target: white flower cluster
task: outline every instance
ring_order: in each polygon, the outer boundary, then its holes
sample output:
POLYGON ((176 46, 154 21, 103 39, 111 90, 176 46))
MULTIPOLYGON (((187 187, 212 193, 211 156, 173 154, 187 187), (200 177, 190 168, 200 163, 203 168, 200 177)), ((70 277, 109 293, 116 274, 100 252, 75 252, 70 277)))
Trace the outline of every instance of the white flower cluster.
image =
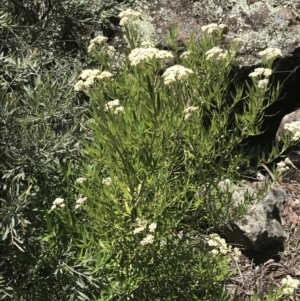
POLYGON ((157 225, 157 223, 155 222, 153 222, 148 226, 149 232, 154 233, 156 229, 157 225))
POLYGON ((76 201, 75 210, 76 210, 82 207, 86 201, 87 199, 87 197, 81 197, 77 200, 76 201))
POLYGON ((257 87, 260 89, 265 89, 267 88, 269 83, 269 79, 261 79, 263 80, 259 80, 257 87))
POLYGON ((144 246, 148 244, 153 244, 154 240, 154 235, 150 234, 149 234, 139 243, 143 246, 144 246))
POLYGON ((128 57, 132 66, 136 66, 140 64, 149 62, 151 59, 155 58, 162 61, 163 63, 168 62, 168 61, 173 59, 174 57, 172 53, 168 51, 162 50, 158 50, 157 48, 149 47, 147 48, 136 48, 132 50, 128 57))
POLYGON ((191 69, 183 67, 184 66, 178 65, 174 65, 166 70, 162 76, 164 80, 164 83, 167 85, 174 82, 178 81, 182 81, 187 79, 190 75, 194 73, 191 69))
POLYGON ((294 293, 294 289, 297 289, 300 283, 299 280, 295 279, 294 279, 289 275, 286 276, 286 277, 282 279, 281 284, 282 282, 282 286, 286 286, 283 289, 283 293, 289 295, 293 294, 294 293))
POLYGON ((124 107, 122 106, 120 106, 120 102, 119 99, 114 99, 116 100, 110 101, 105 105, 105 111, 108 111, 113 109, 114 110, 114 114, 118 114, 124 112, 124 107))
POLYGON ((190 107, 186 107, 184 110, 185 115, 184 120, 187 120, 192 114, 192 112, 199 109, 199 107, 189 106, 190 107))
POLYGON ((282 56, 282 53, 280 49, 276 48, 269 48, 265 49, 265 50, 258 53, 259 56, 264 58, 270 61, 272 61, 277 58, 282 56))
POLYGON ((299 141, 300 139, 300 121, 295 121, 293 122, 284 124, 284 129, 290 132, 292 136, 292 138, 291 136, 292 141, 299 141))
POLYGON ((213 58, 215 58, 217 60, 225 59, 227 57, 228 53, 228 51, 224 51, 222 48, 218 47, 213 47, 213 48, 207 51, 206 54, 206 59, 209 60, 213 58))
POLYGON ((139 218, 136 218, 136 225, 135 223, 136 227, 133 232, 133 234, 137 234, 142 232, 146 229, 148 221, 147 223, 147 220, 139 218))
POLYGON ((210 252, 214 255, 221 253, 222 254, 227 254, 228 251, 227 246, 225 239, 221 238, 218 234, 211 234, 209 235, 210 239, 208 241, 208 246, 217 247, 210 252))
POLYGON ((110 186, 112 182, 112 178, 111 177, 107 177, 103 179, 102 182, 103 185, 110 186))
MULTIPOLYGON (((136 218, 136 225, 135 223, 136 228, 133 230, 133 234, 138 234, 146 230, 147 228, 147 224, 148 224, 147 220, 139 218, 136 218)), ((152 234, 147 234, 147 236, 143 238, 141 242, 139 243, 143 246, 149 244, 153 244, 154 240, 154 235, 152 234)), ((156 229, 157 225, 157 223, 156 222, 152 222, 148 227, 148 231, 151 233, 154 233, 156 229)))
POLYGON ((64 200, 65 199, 60 198, 56 198, 53 203, 52 208, 51 206, 51 210, 55 210, 57 207, 61 207, 61 208, 65 207, 64 200))
POLYGON ((133 10, 134 9, 127 9, 119 14, 118 16, 120 19, 120 26, 124 26, 133 25, 139 24, 139 19, 141 15, 141 13, 133 10))
POLYGON ((88 46, 88 51, 89 53, 94 50, 95 50, 97 45, 100 46, 107 42, 108 38, 103 36, 98 36, 96 37, 90 41, 89 48, 88 46))
POLYGON ((184 59, 188 59, 190 57, 191 53, 191 51, 187 51, 183 52, 180 56, 180 58, 184 60, 184 59))
POLYGON ((276 169, 278 172, 280 174, 289 169, 289 168, 284 161, 280 161, 282 162, 277 163, 277 167, 276 169))
POLYGON ((260 79, 258 82, 258 83, 257 87, 261 89, 265 89, 268 87, 269 81, 269 77, 271 76, 272 72, 272 70, 268 68, 256 68, 254 71, 249 74, 249 77, 256 78, 262 78, 260 77, 264 76, 264 79, 260 79))
POLYGON ((86 180, 87 179, 83 177, 79 177, 81 178, 76 179, 75 183, 80 185, 84 183, 86 180))
POLYGON ((201 29, 203 32, 208 34, 219 33, 221 32, 222 33, 227 31, 228 29, 228 27, 224 24, 218 24, 220 25, 213 23, 212 24, 206 25, 201 27, 201 29))
POLYGON ((234 260, 237 261, 238 261, 241 255, 241 251, 237 248, 236 247, 232 248, 231 246, 227 247, 226 241, 223 239, 217 234, 210 234, 210 238, 208 241, 208 245, 214 247, 215 247, 210 253, 214 256, 220 254, 221 254, 225 255, 229 253, 234 260))
POLYGON ((104 72, 101 72, 99 76, 96 77, 101 80, 111 79, 113 76, 113 74, 107 71, 102 71, 104 72))
POLYGON ((264 76, 265 78, 269 78, 271 76, 272 72, 272 70, 268 68, 257 68, 253 71, 255 72, 250 73, 249 76, 250 77, 254 78, 264 76))
POLYGON ((238 261, 242 254, 240 250, 239 249, 235 247, 234 247, 232 250, 230 245, 230 247, 231 255, 234 260, 237 261, 238 261))
POLYGON ((111 79, 113 76, 110 72, 106 71, 100 72, 100 70, 96 69, 86 69, 88 70, 83 70, 80 76, 81 79, 75 84, 74 89, 76 91, 85 91, 93 85, 96 79, 102 80, 111 79))

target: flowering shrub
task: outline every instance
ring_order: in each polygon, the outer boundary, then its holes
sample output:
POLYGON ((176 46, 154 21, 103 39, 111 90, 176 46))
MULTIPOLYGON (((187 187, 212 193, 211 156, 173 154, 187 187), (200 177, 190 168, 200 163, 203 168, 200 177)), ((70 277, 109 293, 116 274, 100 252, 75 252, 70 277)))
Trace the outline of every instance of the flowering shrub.
MULTIPOLYGON (((98 80, 100 74, 114 74, 109 56, 104 66, 99 59, 99 71, 82 72, 79 80, 86 81, 92 76, 93 84, 85 86, 84 91, 90 98, 92 121, 88 124, 93 133, 92 141, 87 140, 85 144, 85 167, 83 171, 87 185, 78 186, 80 194, 86 196, 76 206, 81 209, 78 218, 84 228, 80 242, 90 253, 95 262, 95 269, 108 277, 101 289, 101 300, 200 300, 204 297, 214 300, 229 300, 223 290, 223 282, 229 274, 228 263, 231 257, 237 261, 241 251, 227 247, 225 240, 212 233, 207 240, 195 239, 221 225, 229 218, 227 213, 232 201, 232 192, 228 189, 223 190, 217 185, 224 179, 239 180, 238 167, 248 162, 249 158, 240 152, 238 146, 246 137, 259 134, 264 111, 278 96, 278 88, 267 87, 259 80, 268 80, 272 72, 269 61, 250 75, 254 85, 245 87, 237 86, 234 93, 229 90, 231 63, 238 49, 238 43, 233 43, 232 49, 224 50, 217 46, 227 28, 220 26, 203 27, 204 37, 199 42, 191 41, 187 44, 187 51, 180 56, 173 31, 170 35, 170 43, 175 51, 163 51, 154 47, 152 42, 140 43, 136 30, 141 16, 139 12, 128 10, 119 15, 130 48, 128 56, 121 65, 118 73, 108 77, 109 81, 98 80), (105 255, 108 260, 104 262, 101 258, 105 255), (238 109, 242 103, 243 111, 238 109)), ((58 213, 72 227, 72 221, 65 209, 58 213)), ((80 90, 76 84, 74 90, 80 90)))

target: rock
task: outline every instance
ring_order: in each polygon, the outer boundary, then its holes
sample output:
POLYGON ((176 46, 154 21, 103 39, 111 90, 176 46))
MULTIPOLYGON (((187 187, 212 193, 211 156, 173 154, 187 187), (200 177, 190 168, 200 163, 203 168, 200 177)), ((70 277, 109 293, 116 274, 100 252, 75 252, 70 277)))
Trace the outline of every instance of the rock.
POLYGON ((136 8, 147 12, 151 17, 157 32, 157 43, 164 45, 170 28, 173 23, 178 28, 179 40, 185 42, 189 40, 191 32, 195 38, 202 36, 201 27, 212 23, 222 23, 227 25, 229 30, 227 36, 228 43, 234 38, 242 38, 244 42, 238 62, 242 66, 257 65, 260 61, 257 52, 268 47, 276 47, 281 49, 286 56, 290 55, 294 50, 299 49, 300 35, 300 1, 285 1, 281 0, 263 1, 253 0, 247 3, 248 0, 220 0, 203 0, 199 1, 181 0, 161 0, 159 1, 152 1, 150 5, 148 1, 137 1, 136 8))
POLYGON ((281 225, 280 212, 283 208, 283 204, 287 201, 288 197, 284 190, 277 184, 273 184, 264 198, 260 200, 248 210, 246 214, 240 220, 226 224, 223 229, 227 242, 242 245, 246 250, 261 251, 271 248, 280 248, 287 236, 286 232, 281 225))

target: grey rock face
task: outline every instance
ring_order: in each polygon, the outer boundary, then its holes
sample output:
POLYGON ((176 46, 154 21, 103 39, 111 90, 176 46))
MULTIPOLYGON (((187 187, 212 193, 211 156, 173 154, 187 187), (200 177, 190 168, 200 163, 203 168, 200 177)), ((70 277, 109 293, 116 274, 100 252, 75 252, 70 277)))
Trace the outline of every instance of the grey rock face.
POLYGON ((179 39, 184 42, 189 40, 191 32, 196 38, 202 35, 201 26, 213 23, 222 23, 227 25, 229 30, 227 35, 227 39, 229 43, 235 38, 242 38, 244 41, 239 58, 237 63, 243 66, 255 65, 260 62, 257 52, 268 47, 273 47, 280 48, 284 55, 289 55, 299 47, 300 37, 300 2, 291 0, 290 1, 278 0, 267 1, 263 0, 225 0, 203 0, 199 1, 181 0, 161 0, 159 1, 152 1, 150 5, 148 1, 137 1, 137 8, 146 11, 151 17, 157 32, 157 41, 160 45, 165 43, 169 28, 173 23, 178 29, 179 39))
POLYGON ((281 224, 279 212, 282 210, 284 202, 289 198, 280 185, 274 184, 270 189, 266 196, 250 208, 245 216, 239 220, 226 225, 223 230, 228 242, 241 245, 249 250, 260 251, 267 249, 281 246, 287 235, 281 224))

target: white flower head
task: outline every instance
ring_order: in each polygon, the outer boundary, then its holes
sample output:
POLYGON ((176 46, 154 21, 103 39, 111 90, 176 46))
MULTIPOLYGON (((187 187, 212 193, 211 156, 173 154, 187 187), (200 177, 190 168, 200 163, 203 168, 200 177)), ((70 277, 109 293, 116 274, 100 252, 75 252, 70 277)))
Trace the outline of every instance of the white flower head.
POLYGON ((149 232, 154 233, 156 229, 157 225, 157 223, 155 222, 153 222, 148 226, 149 232))
POLYGON ((212 234, 211 233, 210 238, 208 241, 208 245, 210 246, 217 247, 217 248, 221 254, 227 254, 228 250, 227 246, 226 241, 217 234, 212 234))
POLYGON ((249 74, 249 78, 250 77, 254 78, 264 76, 266 79, 270 77, 273 71, 271 69, 267 68, 256 68, 254 71, 249 74))
POLYGON ((218 26, 221 32, 223 33, 227 33, 228 29, 227 25, 225 24, 219 24, 218 26))
POLYGON ((116 107, 114 111, 114 114, 119 114, 124 112, 124 107, 122 106, 118 106, 120 107, 116 107))
POLYGON ((90 43, 95 43, 93 44, 101 45, 107 42, 108 38, 103 36, 99 36, 95 37, 94 39, 92 39, 90 43))
POLYGON ((96 76, 91 76, 87 78, 84 82, 85 89, 88 89, 89 88, 94 84, 96 76))
POLYGON ((206 59, 209 60, 213 58, 217 60, 219 60, 223 59, 227 57, 228 51, 224 51, 222 48, 218 47, 213 47, 213 48, 209 50, 205 53, 206 55, 206 59))
POLYGON ((119 106, 120 104, 120 103, 119 99, 114 99, 116 100, 110 101, 105 105, 105 111, 109 111, 108 110, 119 106))
POLYGON ((112 181, 111 177, 106 177, 108 178, 105 178, 102 180, 102 184, 108 186, 110 186, 112 182, 112 181))
POLYGON ((76 83, 74 87, 75 91, 85 91, 93 85, 96 79, 105 80, 103 79, 111 78, 113 75, 109 72, 106 71, 100 72, 100 70, 96 69, 86 69, 88 70, 83 70, 81 74, 80 75, 81 80, 80 80, 76 83))
POLYGON ((201 27, 201 30, 205 33, 209 34, 218 33, 224 33, 228 31, 228 29, 227 25, 223 24, 219 24, 211 23, 213 24, 206 25, 201 27))
POLYGON ((166 70, 162 76, 164 80, 164 83, 167 85, 174 82, 179 81, 183 81, 187 79, 190 75, 194 73, 191 69, 183 67, 184 66, 179 65, 175 65, 171 67, 166 69, 166 70))
POLYGON ((217 24, 213 23, 212 24, 206 25, 201 27, 201 30, 205 33, 211 34, 214 33, 218 33, 219 31, 219 26, 217 24))
POLYGON ((81 205, 86 202, 87 198, 88 197, 80 197, 76 202, 76 204, 80 204, 81 205))
POLYGON ((120 26, 124 26, 123 27, 131 24, 132 25, 139 23, 139 19, 141 15, 141 13, 129 8, 129 9, 126 10, 120 13, 118 16, 120 19, 120 26))
POLYGON ((219 254, 220 253, 219 250, 215 249, 214 249, 210 251, 210 253, 213 257, 219 254))
POLYGON ((269 83, 269 79, 261 79, 263 80, 259 80, 257 87, 261 89, 265 89, 267 88, 269 83))
POLYGON ((284 288, 283 289, 283 293, 289 295, 294 293, 294 289, 297 289, 300 283, 299 280, 295 279, 294 279, 289 275, 286 276, 286 277, 282 279, 281 283, 283 284, 281 285, 286 287, 284 288))
POLYGON ((146 63, 155 58, 161 62, 161 63, 165 63, 173 59, 174 57, 172 53, 168 51, 163 50, 159 50, 156 48, 150 47, 146 47, 148 48, 136 48, 132 50, 128 57, 129 60, 132 66, 136 66, 142 64, 142 63, 146 63))
POLYGON ((149 48, 136 48, 132 50, 128 57, 129 60, 132 66, 136 66, 140 64, 148 62, 152 59, 155 58, 159 51, 157 48, 147 47, 149 48))
POLYGON ((57 207, 61 207, 61 208, 65 207, 64 201, 65 201, 64 199, 60 198, 56 198, 53 202, 51 209, 51 210, 55 210, 57 207))
POLYGON ((86 180, 87 179, 83 177, 79 177, 81 178, 76 179, 75 183, 77 184, 81 184, 80 185, 84 183, 86 180))
POLYGON ((155 56, 158 60, 165 61, 166 61, 174 59, 174 55, 169 51, 163 50, 159 50, 157 54, 155 56))
POLYGON ((154 240, 154 236, 151 234, 149 234, 139 243, 143 246, 150 244, 153 244, 154 240))
POLYGON ((300 121, 295 121, 293 122, 284 124, 284 129, 290 132, 292 141, 299 141, 300 139, 300 121))
POLYGON ((113 76, 113 74, 107 71, 102 71, 100 75, 97 75, 97 79, 98 78, 101 80, 107 79, 111 79, 113 76))
POLYGON ((83 91, 85 90, 85 86, 83 80, 79 80, 74 86, 74 90, 78 92, 79 91, 83 91))
POLYGON ((60 205, 64 203, 64 199, 60 198, 56 198, 53 203, 55 205, 60 205))
POLYGON ((193 111, 195 111, 199 109, 199 107, 190 106, 188 107, 187 107, 184 109, 185 117, 184 119, 186 120, 191 116, 193 111))
POLYGON ((190 57, 191 53, 191 51, 187 51, 183 52, 180 56, 181 59, 188 59, 190 57))
POLYGON ((90 53, 95 50, 96 50, 96 44, 94 43, 90 43, 88 47, 88 53, 90 53))
POLYGON ((270 61, 272 61, 279 57, 282 57, 282 53, 280 49, 276 48, 269 48, 265 49, 265 50, 258 53, 259 56, 264 58, 270 61))
POLYGON ((241 252, 238 248, 234 247, 232 251, 232 258, 236 261, 240 260, 239 259, 242 254, 241 252))
POLYGON ((82 80, 86 80, 90 77, 94 77, 100 74, 100 70, 96 69, 85 69, 87 70, 83 70, 80 76, 80 77, 82 80))
POLYGON ((276 164, 277 166, 276 170, 277 170, 279 174, 280 174, 289 169, 289 168, 284 161, 281 161, 276 164))
POLYGON ((113 46, 109 45, 106 47, 106 52, 109 57, 112 58, 114 55, 116 51, 116 50, 113 46))
POLYGON ((138 227, 133 230, 133 234, 137 234, 143 232, 145 230, 145 226, 140 226, 138 227))
POLYGON ((85 203, 87 199, 87 197, 81 197, 77 200, 76 201, 75 210, 81 208, 85 203))
POLYGON ((147 221, 147 220, 140 218, 136 218, 136 220, 135 221, 137 226, 140 227, 144 227, 145 228, 146 227, 148 222, 147 221))

